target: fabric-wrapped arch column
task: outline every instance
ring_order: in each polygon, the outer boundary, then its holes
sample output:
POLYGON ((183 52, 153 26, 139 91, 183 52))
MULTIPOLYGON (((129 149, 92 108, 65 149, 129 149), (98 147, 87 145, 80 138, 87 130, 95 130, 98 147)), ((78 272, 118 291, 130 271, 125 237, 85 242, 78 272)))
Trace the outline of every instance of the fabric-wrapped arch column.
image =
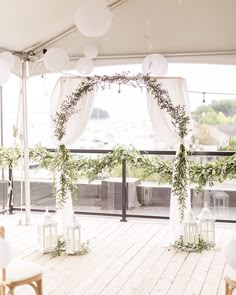
MULTIPOLYGON (((54 143, 59 147, 59 151, 63 150, 63 146, 71 145, 77 140, 84 130, 90 117, 93 107, 95 99, 95 91, 90 91, 79 100, 75 108, 76 110, 66 123, 65 134, 59 142, 54 133, 54 126, 52 126, 52 135, 54 143)), ((51 117, 55 117, 55 113, 60 112, 60 108, 66 98, 74 92, 83 81, 86 82, 87 78, 75 77, 62 77, 58 79, 58 80, 52 94, 51 99, 51 117)), ((71 192, 67 190, 65 200, 62 204, 56 196, 57 217, 59 226, 59 234, 65 234, 66 225, 67 225, 73 216, 73 210, 71 192)), ((60 190, 60 177, 62 176, 62 172, 58 171, 55 177, 56 181, 56 185, 60 190)))
MULTIPOLYGON (((150 116, 154 132, 159 140, 164 143, 172 147, 178 148, 175 159, 173 175, 173 180, 176 172, 177 174, 179 156, 187 157, 185 147, 188 147, 188 143, 191 135, 189 131, 187 138, 182 138, 179 136, 177 128, 174 125, 170 113, 161 109, 155 98, 154 98, 150 92, 147 93, 147 99, 148 109, 150 116)), ((190 118, 190 122, 188 127, 190 132, 192 128, 191 114, 189 98, 185 79, 181 78, 171 78, 168 77, 164 78, 156 79, 161 82, 163 89, 167 90, 171 99, 172 104, 176 106, 184 106, 185 111, 186 115, 190 118)), ((178 196, 172 188, 170 206, 170 237, 171 243, 178 239, 183 232, 183 226, 181 213, 179 210, 179 205, 178 196)), ((191 209, 190 191, 189 184, 185 189, 186 194, 185 205, 185 209, 191 209)), ((185 173, 188 173, 187 169, 185 173)))

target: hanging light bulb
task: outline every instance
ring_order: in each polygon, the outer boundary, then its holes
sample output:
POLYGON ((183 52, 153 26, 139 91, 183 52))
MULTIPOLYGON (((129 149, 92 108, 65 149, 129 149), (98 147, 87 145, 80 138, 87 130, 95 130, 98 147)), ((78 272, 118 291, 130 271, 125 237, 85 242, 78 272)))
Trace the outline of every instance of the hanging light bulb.
POLYGON ((118 91, 119 95, 121 92, 121 83, 119 83, 119 87, 118 91))
POLYGON ((205 98, 205 94, 207 93, 203 92, 202 95, 203 93, 203 98, 202 102, 205 103, 206 102, 205 98))

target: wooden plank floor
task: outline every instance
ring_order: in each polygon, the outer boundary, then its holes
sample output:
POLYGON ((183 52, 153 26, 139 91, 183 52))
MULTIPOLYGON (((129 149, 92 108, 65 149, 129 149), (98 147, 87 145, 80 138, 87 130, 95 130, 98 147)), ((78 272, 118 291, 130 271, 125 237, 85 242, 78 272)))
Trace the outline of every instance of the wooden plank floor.
MULTIPOLYGON (((49 253, 43 255, 36 250, 37 238, 37 224, 43 216, 38 214, 32 215, 32 226, 19 226, 20 215, 16 214, 11 216, 0 216, 0 224, 5 226, 7 238, 12 245, 14 256, 24 258, 38 263, 43 266, 44 274, 43 286, 45 295, 62 295, 66 294, 83 295, 91 295, 95 294, 108 295, 118 294, 123 295, 145 295, 149 294, 188 295, 192 294, 213 295, 224 295, 224 284, 223 277, 226 269, 223 251, 224 247, 236 234, 236 224, 217 224, 216 232, 217 250, 206 251, 201 254, 177 252, 173 250, 168 251, 168 221, 133 219, 126 223, 119 222, 119 219, 87 217, 83 216, 79 218, 82 229, 82 241, 90 240, 91 252, 84 256, 63 256, 52 259, 49 253)), ((18 288, 15 294, 28 295, 34 294, 29 287, 18 288)))

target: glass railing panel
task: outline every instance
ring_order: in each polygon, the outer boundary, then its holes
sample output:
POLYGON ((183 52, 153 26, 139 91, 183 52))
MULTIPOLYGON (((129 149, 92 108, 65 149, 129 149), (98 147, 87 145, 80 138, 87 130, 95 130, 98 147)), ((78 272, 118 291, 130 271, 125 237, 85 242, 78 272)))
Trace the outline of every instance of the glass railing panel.
MULTIPOLYGON (((132 215, 163 217, 169 217, 169 212, 171 189, 171 185, 167 179, 160 177, 154 173, 145 178, 141 168, 134 168, 127 166, 126 172, 127 182, 127 214, 132 215)), ((122 167, 120 163, 111 171, 104 171, 91 181, 84 177, 78 180, 78 197, 73 200, 74 210, 84 212, 121 214, 122 204, 122 167)), ((212 186, 208 184, 199 191, 196 184, 190 183, 192 206, 196 216, 198 215, 206 202, 216 219, 236 221, 236 180, 227 180, 221 183, 215 181, 212 186)), ((55 209, 55 199, 52 192, 52 177, 48 171, 40 169, 30 169, 30 180, 31 202, 32 208, 41 209, 45 209, 48 205, 50 209, 55 209)), ((24 206, 24 199, 21 201, 22 189, 21 179, 22 173, 20 169, 14 169, 14 207, 24 206)), ((222 158, 221 154, 217 156, 207 154, 203 155, 191 155, 189 159, 199 163, 208 163, 222 158)), ((175 156, 173 152, 168 155, 145 155, 145 157, 158 157, 173 162, 175 156)), ((105 154, 92 153, 77 153, 76 156, 90 157, 91 158, 101 157, 105 154)), ((4 189, 4 185, 0 187, 0 194, 3 195, 4 189)), ((0 201, 2 207, 4 203, 0 201)), ((6 171, 5 176, 9 173, 6 171)))
MULTIPOLYGON (((132 208, 128 208, 127 213, 131 215, 144 215, 150 216, 169 217, 169 207, 170 203, 171 187, 166 178, 158 175, 154 173, 144 178, 145 172, 142 168, 137 169, 133 169, 128 166, 127 171, 128 177, 132 179, 136 179, 136 197, 137 199, 136 206, 132 208)), ((159 159, 169 161, 174 161, 174 155, 146 155, 144 156, 154 160, 159 159)), ((129 193, 128 196, 129 199, 129 193)))
MULTIPOLYGON (((199 190, 197 184, 191 184, 191 193, 192 207, 196 216, 200 213, 205 204, 209 207, 211 211, 215 216, 217 220, 225 220, 236 221, 236 179, 227 179, 222 182, 216 181, 211 182, 213 183, 207 183, 204 187, 199 190)), ((216 156, 202 155, 200 156, 191 156, 191 160, 200 163, 207 163, 214 162, 223 158, 223 156, 216 156)))

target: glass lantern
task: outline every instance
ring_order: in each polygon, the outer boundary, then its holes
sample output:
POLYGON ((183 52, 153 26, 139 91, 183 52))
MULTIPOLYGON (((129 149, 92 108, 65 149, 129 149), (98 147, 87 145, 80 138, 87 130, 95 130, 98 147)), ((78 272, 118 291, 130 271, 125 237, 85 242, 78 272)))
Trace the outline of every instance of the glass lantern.
POLYGON ((199 222, 199 232, 201 239, 202 239, 206 242, 211 245, 215 245, 215 222, 216 218, 215 217, 211 212, 209 208, 207 207, 207 203, 205 203, 205 207, 203 208, 201 212, 197 217, 197 218, 199 222))
POLYGON ((57 243, 57 224, 53 217, 50 215, 47 207, 42 223, 38 225, 38 250, 42 253, 49 253, 54 251, 57 243))
POLYGON ((195 217, 192 210, 190 210, 185 213, 184 222, 184 232, 183 239, 185 243, 189 243, 193 244, 197 243, 198 239, 198 225, 195 217))
POLYGON ((73 214, 73 216, 70 223, 66 228, 66 253, 69 254, 74 254, 79 252, 80 250, 80 226, 75 216, 73 214))

